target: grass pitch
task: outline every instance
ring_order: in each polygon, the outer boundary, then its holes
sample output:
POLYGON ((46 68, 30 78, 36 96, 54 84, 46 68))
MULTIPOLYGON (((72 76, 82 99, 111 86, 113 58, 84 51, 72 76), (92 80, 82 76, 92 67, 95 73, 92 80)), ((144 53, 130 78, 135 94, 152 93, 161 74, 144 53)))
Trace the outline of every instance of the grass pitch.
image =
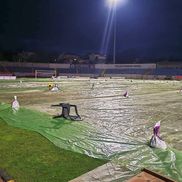
POLYGON ((64 150, 54 146, 52 143, 37 133, 11 127, 6 124, 0 119, 0 168, 4 169, 18 182, 66 182, 101 165, 105 163, 106 161, 101 160, 88 157, 88 156, 64 150))
MULTIPOLYGON (((61 149, 57 147, 45 138, 37 133, 21 129, 16 128, 9 126, 0 118, 0 168, 6 170, 16 181, 21 182, 66 182, 103 164, 108 161, 103 160, 95 159, 88 156, 65 150, 61 149)), ((35 82, 29 79, 25 79, 22 85, 19 81, 0 81, 0 102, 11 103, 13 95, 17 95, 20 101, 23 106, 32 108, 33 103, 34 104, 41 108, 42 105, 46 105, 48 101, 51 102, 51 98, 46 96, 51 94, 47 90, 47 85, 50 80, 39 80, 35 82)))
MULTIPOLYGON (((52 115, 59 111, 50 107, 51 104, 55 104, 61 102, 69 102, 79 106, 79 111, 85 119, 84 121, 108 133, 118 134, 124 131, 129 135, 133 137, 138 137, 143 132, 150 138, 154 122, 162 119, 162 126, 161 130, 162 136, 171 147, 182 150, 182 139, 181 115, 182 103, 181 105, 182 96, 179 90, 182 89, 182 82, 173 81, 117 80, 99 80, 74 80, 68 79, 57 81, 62 91, 58 93, 51 93, 48 89, 48 83, 53 81, 48 79, 42 80, 24 79, 22 83, 18 80, 14 81, 4 81, 0 82, 0 102, 11 103, 14 95, 17 95, 21 106, 32 109, 38 110, 52 115), (122 96, 125 90, 129 90, 130 100, 124 100, 122 96), (150 125, 150 128, 145 128, 145 123, 150 125), (96 85, 92 88, 93 82, 96 85)), ((6 169, 18 182, 45 181, 67 181, 88 171, 106 162, 101 160, 90 158, 86 156, 58 148, 37 133, 27 131, 10 127, 2 121, 0 123, 0 132, 1 144, 0 152, 1 156, 0 161, 0 167, 6 169)))

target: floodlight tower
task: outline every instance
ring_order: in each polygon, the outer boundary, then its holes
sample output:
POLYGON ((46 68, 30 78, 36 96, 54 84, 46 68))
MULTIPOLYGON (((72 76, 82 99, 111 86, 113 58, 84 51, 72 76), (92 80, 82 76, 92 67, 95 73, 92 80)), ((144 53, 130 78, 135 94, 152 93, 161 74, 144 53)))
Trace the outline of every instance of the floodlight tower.
POLYGON ((116 62, 116 21, 117 21, 116 17, 117 19, 116 14, 116 4, 118 0, 113 0, 114 2, 114 7, 113 12, 114 10, 113 14, 114 12, 114 34, 113 41, 114 39, 113 44, 113 64, 117 63, 116 62))
POLYGON ((118 5, 125 2, 127 0, 107 0, 107 3, 108 5, 113 11, 114 22, 113 27, 114 32, 113 39, 113 64, 117 63, 116 62, 116 37, 117 29, 116 31, 117 27, 116 24, 117 22, 116 9, 118 5))

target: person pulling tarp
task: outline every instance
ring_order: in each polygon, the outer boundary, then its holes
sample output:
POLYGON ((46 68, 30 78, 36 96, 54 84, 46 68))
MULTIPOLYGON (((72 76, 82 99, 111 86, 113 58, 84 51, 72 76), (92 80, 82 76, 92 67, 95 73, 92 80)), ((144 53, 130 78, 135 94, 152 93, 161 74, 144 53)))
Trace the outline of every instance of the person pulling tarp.
POLYGON ((155 125, 153 129, 153 135, 150 141, 150 146, 154 148, 165 149, 167 148, 167 146, 165 142, 165 140, 164 142, 160 136, 160 121, 158 121, 155 125))
POLYGON ((50 91, 53 87, 53 83, 49 83, 48 86, 48 87, 50 91))
POLYGON ((62 110, 61 114, 53 117, 53 118, 57 118, 62 117, 69 120, 80 121, 81 119, 80 115, 78 113, 77 107, 78 106, 67 103, 62 103, 55 105, 50 105, 53 107, 61 107, 62 109, 62 110), (70 115, 71 106, 72 107, 73 107, 75 111, 75 114, 77 115, 72 116, 74 115, 70 115))

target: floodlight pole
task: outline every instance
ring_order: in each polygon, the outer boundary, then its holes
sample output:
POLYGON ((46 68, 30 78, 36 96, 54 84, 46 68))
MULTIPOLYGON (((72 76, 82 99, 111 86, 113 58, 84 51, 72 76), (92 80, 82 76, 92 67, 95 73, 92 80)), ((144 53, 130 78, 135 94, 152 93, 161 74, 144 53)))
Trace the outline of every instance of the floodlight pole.
POLYGON ((113 43, 113 64, 117 63, 116 62, 116 20, 117 22, 116 17, 116 3, 115 1, 113 10, 114 12, 113 11, 114 19, 114 28, 113 26, 114 30, 114 34, 113 37, 114 35, 113 40, 114 38, 113 43))

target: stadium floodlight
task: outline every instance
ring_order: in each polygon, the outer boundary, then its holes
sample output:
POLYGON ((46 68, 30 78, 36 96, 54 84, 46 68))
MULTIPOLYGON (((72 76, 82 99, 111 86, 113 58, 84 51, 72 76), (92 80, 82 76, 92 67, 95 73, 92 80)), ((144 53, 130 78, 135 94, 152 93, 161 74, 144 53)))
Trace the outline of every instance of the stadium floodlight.
POLYGON ((115 7, 119 5, 119 4, 123 4, 126 0, 105 0, 107 1, 107 5, 112 8, 113 7, 115 7))
POLYGON ((113 48, 113 64, 117 63, 116 62, 116 17, 117 19, 116 14, 116 12, 117 6, 122 5, 128 0, 106 0, 107 6, 109 6, 111 12, 112 10, 113 14, 113 22, 111 22, 115 24, 113 24, 114 32, 114 39, 113 37, 114 42, 112 43, 114 43, 113 48))

